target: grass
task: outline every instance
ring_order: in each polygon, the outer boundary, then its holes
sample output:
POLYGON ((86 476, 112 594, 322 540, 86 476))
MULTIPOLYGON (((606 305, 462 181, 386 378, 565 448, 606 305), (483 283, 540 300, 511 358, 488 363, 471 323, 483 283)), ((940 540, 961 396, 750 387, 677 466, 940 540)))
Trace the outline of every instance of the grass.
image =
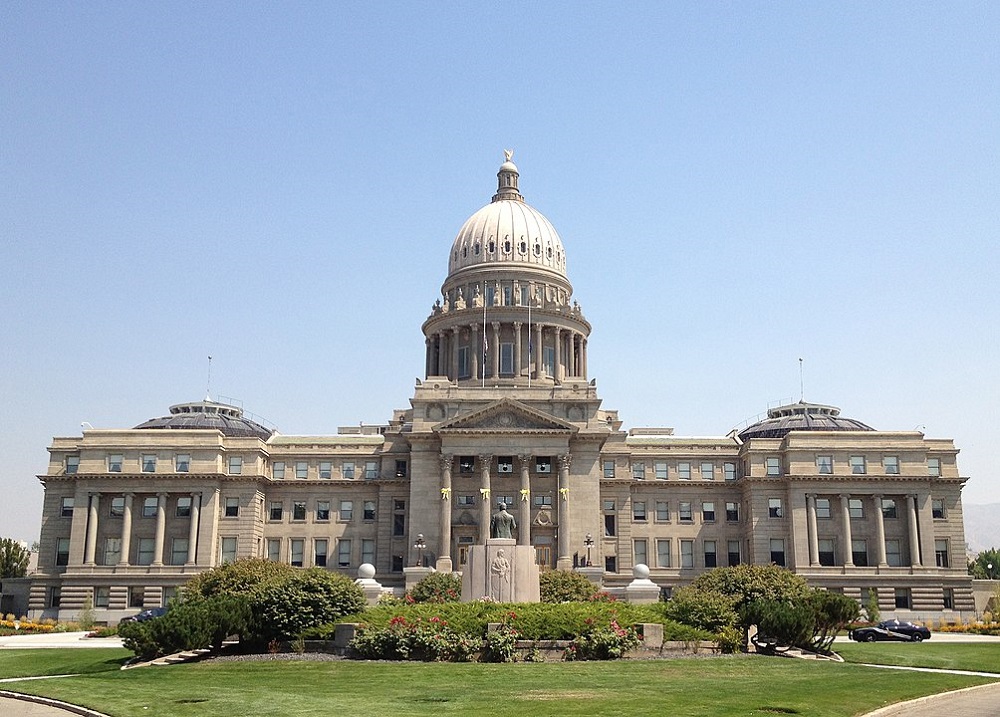
POLYGON ((80 648, 76 649, 0 649, 0 678, 52 675, 80 674, 117 671, 126 660, 132 657, 132 652, 119 648, 80 648))
MULTIPOLYGON (((986 678, 903 672, 889 680, 862 665, 811 662, 753 656, 667 660, 503 665, 297 661, 252 663, 216 662, 123 671, 101 671, 111 656, 94 656, 91 674, 74 678, 7 684, 8 689, 44 695, 91 707, 116 717, 230 717, 234 714, 276 714, 301 717, 352 713, 377 716, 408 717, 497 713, 570 716, 683 714, 693 717, 739 715, 797 714, 821 717, 844 717, 861 714, 891 702, 992 681, 986 678)), ((78 665, 86 666, 84 658, 73 658, 78 665)))
POLYGON ((833 647, 846 660, 853 663, 889 664, 895 665, 990 672, 1000 674, 1000 645, 993 643, 927 643, 884 642, 876 643, 838 643, 833 647))

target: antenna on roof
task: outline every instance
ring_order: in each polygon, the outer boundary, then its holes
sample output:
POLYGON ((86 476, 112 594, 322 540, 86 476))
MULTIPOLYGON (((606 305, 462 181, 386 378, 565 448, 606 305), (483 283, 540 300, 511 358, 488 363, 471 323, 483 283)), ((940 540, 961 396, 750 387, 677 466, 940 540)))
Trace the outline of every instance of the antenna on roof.
POLYGON ((803 364, 803 360, 801 357, 797 360, 799 361, 800 375, 800 402, 804 403, 804 383, 803 364))
POLYGON ((207 387, 206 394, 205 402, 210 402, 211 400, 210 396, 211 376, 211 367, 212 357, 210 354, 208 357, 207 387))

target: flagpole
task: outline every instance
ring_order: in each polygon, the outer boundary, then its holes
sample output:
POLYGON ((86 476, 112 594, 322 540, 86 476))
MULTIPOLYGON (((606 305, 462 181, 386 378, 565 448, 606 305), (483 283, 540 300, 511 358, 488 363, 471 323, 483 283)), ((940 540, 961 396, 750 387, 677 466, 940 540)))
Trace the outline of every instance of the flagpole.
POLYGON ((488 304, 486 288, 486 281, 484 278, 483 299, 484 308, 483 329, 482 362, 482 387, 485 388, 486 368, 487 355, 488 351, 487 328, 487 304, 488 304))
POLYGON ((532 294, 531 284, 529 282, 528 291, 528 367, 528 388, 531 388, 531 370, 532 348, 531 316, 532 294))

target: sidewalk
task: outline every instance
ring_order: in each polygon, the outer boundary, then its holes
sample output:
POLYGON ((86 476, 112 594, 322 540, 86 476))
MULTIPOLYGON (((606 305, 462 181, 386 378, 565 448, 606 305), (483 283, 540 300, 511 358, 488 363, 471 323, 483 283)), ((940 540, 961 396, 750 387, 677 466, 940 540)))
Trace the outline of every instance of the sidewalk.
POLYGON ((45 634, 19 635, 13 635, 0 637, 0 649, 85 648, 122 648, 122 639, 117 637, 97 638, 86 638, 87 632, 54 632, 45 634))

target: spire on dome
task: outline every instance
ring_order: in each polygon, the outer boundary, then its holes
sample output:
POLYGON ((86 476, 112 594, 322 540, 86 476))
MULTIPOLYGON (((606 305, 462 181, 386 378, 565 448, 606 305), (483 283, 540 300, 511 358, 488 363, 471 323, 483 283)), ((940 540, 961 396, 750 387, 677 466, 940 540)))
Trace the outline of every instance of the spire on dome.
POLYGON ((504 200, 510 200, 523 202, 524 200, 518 189, 518 178, 519 176, 517 168, 512 162, 513 150, 505 148, 504 153, 505 160, 498 173, 498 189, 496 194, 492 197, 492 202, 504 200))

